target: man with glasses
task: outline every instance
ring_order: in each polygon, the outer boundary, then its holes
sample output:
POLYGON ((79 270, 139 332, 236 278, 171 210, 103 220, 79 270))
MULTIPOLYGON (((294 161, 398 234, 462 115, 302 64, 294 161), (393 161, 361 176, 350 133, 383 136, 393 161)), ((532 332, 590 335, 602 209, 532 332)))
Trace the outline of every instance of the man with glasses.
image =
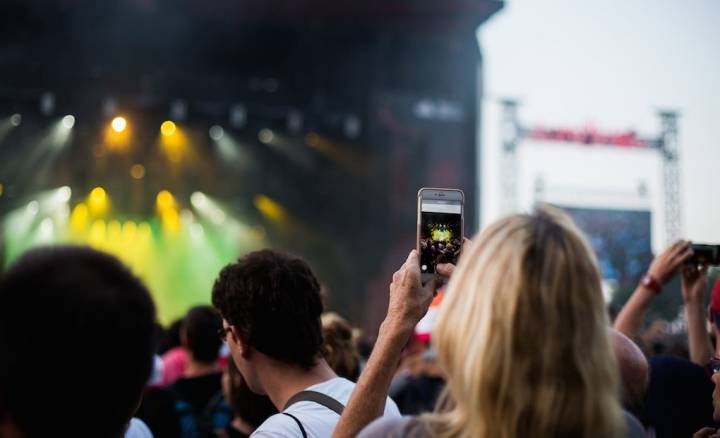
MULTIPOLYGON (((269 418, 253 433, 254 437, 327 437, 331 435, 354 388, 353 383, 336 375, 323 358, 321 350, 323 343, 320 317, 323 310, 319 283, 309 266, 302 259, 270 250, 263 250, 248 254, 237 262, 227 266, 221 271, 213 288, 213 305, 222 313, 224 328, 219 333, 227 343, 234 362, 252 391, 269 397, 280 413, 269 418)), ((396 405, 388 397, 385 407, 385 415, 400 416, 396 405)))

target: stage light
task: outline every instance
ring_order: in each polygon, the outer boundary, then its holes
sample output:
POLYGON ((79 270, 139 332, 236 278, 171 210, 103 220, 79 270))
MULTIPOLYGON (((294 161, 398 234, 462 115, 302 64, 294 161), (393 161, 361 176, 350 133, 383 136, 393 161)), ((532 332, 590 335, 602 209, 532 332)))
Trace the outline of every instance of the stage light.
POLYGON ((166 190, 162 190, 157 194, 156 201, 157 208, 160 212, 171 209, 174 209, 175 205, 175 200, 173 196, 170 192, 166 190))
POLYGON ((72 192, 71 188, 67 186, 62 186, 64 187, 59 188, 57 193, 58 195, 58 199, 62 202, 67 202, 71 199, 72 192))
POLYGON ((222 127, 217 125, 213 125, 209 130, 209 135, 212 140, 218 141, 222 139, 224 135, 224 131, 222 127))
POLYGON ((143 178, 145 175, 145 169, 143 165, 139 164, 136 164, 132 166, 131 165, 130 172, 131 177, 138 180, 143 178))
POLYGON ((274 139, 275 135, 272 130, 264 128, 260 130, 258 134, 258 138, 262 143, 267 144, 271 143, 274 139))
POLYGON ((119 133, 124 131, 125 130, 127 126, 127 122, 125 118, 121 117, 118 116, 113 119, 111 123, 112 128, 115 132, 119 133))
POLYGON ((197 223, 193 223, 190 227, 190 233, 192 238, 197 239, 201 239, 204 235, 204 230, 201 224, 197 223))
POLYGON ((39 209, 39 203, 36 201, 32 201, 28 203, 26 207, 26 211, 30 216, 34 216, 38 213, 39 209))
POLYGON ((62 125, 67 129, 71 129, 74 127, 75 121, 75 117, 72 115, 67 115, 62 118, 62 125))
POLYGON ((71 129, 74 127, 75 123, 75 117, 72 115, 67 115, 62 118, 62 125, 67 129, 71 129))
POLYGON ((88 204, 90 212, 94 215, 101 215, 105 214, 108 208, 109 203, 106 191, 101 187, 95 187, 91 192, 88 200, 88 204))
POLYGON ((195 208, 200 209, 204 208, 207 204, 207 198, 203 193, 199 192, 194 192, 191 196, 190 201, 191 199, 191 203, 195 208))
POLYGON ((21 124, 22 120, 22 116, 20 114, 16 113, 10 117, 10 121, 11 125, 17 127, 21 124))
POLYGON ((266 195, 261 194, 254 197, 254 206, 267 218, 274 221, 284 221, 287 217, 287 212, 280 204, 266 195))
POLYGON ((51 218, 44 218, 40 224, 39 230, 39 234, 38 236, 40 241, 45 242, 52 240, 54 232, 54 225, 51 218))
POLYGON ((168 121, 163 122, 161 125, 161 134, 164 136, 169 136, 173 135, 176 131, 176 126, 174 122, 168 120, 168 121))
POLYGON ((87 226, 89 215, 88 206, 84 203, 79 203, 73 210, 70 220, 71 229, 77 232, 83 230, 87 226))
POLYGON ((91 201, 96 203, 100 203, 105 201, 106 199, 106 194, 105 190, 101 187, 96 187, 91 191, 90 196, 91 201))

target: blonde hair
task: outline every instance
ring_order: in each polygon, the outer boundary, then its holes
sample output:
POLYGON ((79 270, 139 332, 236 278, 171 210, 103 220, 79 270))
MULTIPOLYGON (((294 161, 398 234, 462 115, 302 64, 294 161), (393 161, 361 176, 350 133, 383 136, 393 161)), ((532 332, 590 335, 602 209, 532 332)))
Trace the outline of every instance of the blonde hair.
POLYGON ((437 413, 423 416, 423 421, 435 435, 446 437, 502 438, 527 437, 618 437, 624 435, 624 421, 619 402, 619 378, 608 332, 608 320, 601 291, 601 279, 593 252, 571 219, 557 209, 544 207, 532 215, 516 215, 500 220, 481 233, 462 257, 452 278, 437 318, 433 339, 440 364, 449 376, 446 391, 437 413))
POLYGON ((337 313, 331 312, 326 312, 321 315, 322 333, 324 342, 323 347, 323 355, 328 364, 336 374, 349 380, 356 381, 359 375, 360 356, 353 330, 349 323, 337 313))

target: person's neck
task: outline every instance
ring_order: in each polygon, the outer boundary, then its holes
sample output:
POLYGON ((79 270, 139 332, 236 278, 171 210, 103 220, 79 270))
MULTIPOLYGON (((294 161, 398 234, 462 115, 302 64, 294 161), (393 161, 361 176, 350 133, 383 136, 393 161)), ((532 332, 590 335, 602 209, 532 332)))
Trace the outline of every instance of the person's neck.
POLYGON ((241 418, 237 416, 235 416, 230 425, 235 429, 241 432, 246 435, 250 436, 255 429, 241 418))
POLYGON ((274 361, 260 365, 263 369, 262 375, 260 379, 267 395, 279 411, 283 410, 285 406, 291 397, 301 391, 309 387, 329 380, 338 377, 335 373, 329 366, 324 359, 319 358, 311 368, 305 369, 297 366, 284 364, 274 361))
POLYGON ((215 373, 220 371, 217 362, 211 363, 205 363, 199 362, 195 360, 190 356, 187 363, 185 371, 185 377, 198 377, 215 373))

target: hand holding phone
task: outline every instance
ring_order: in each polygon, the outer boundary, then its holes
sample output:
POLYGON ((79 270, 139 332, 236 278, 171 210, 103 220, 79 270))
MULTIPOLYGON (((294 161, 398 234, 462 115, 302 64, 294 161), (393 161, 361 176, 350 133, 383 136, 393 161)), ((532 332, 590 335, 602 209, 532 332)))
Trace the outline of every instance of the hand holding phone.
POLYGON ((420 256, 420 270, 423 283, 434 276, 437 264, 456 264, 462 247, 463 239, 464 213, 464 195, 462 191, 454 189, 421 188, 418 193, 417 250, 420 256))

